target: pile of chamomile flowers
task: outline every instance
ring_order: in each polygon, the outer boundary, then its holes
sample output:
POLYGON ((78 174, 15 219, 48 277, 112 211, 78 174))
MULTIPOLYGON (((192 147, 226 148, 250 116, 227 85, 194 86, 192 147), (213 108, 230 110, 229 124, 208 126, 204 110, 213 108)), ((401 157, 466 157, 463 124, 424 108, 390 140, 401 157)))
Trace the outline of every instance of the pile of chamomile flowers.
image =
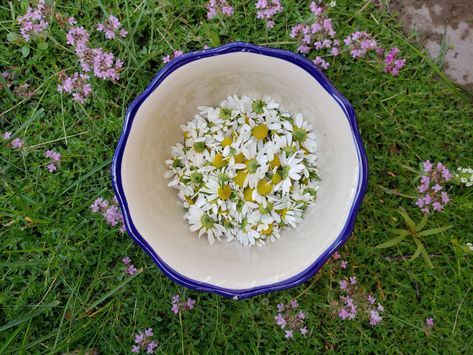
POLYGON ((169 169, 165 174, 169 186, 178 190, 179 203, 186 210, 184 217, 189 224, 190 231, 198 233, 199 237, 206 236, 210 245, 216 240, 236 240, 244 246, 263 245, 269 240, 274 241, 279 238, 282 230, 289 227, 295 228, 302 220, 306 211, 315 203, 319 187, 316 155, 317 145, 313 128, 300 113, 293 115, 284 111, 278 103, 268 96, 258 99, 233 95, 221 102, 218 107, 199 106, 194 119, 181 126, 184 140, 171 147, 171 159, 165 161, 169 169))

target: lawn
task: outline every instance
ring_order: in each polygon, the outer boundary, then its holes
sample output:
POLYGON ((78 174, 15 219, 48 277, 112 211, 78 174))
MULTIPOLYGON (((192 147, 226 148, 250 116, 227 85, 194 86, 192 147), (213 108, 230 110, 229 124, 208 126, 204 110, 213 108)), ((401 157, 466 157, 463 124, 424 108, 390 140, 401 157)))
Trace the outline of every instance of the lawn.
MULTIPOLYGON (((109 168, 128 105, 146 86, 163 65, 163 58, 177 50, 188 52, 239 40, 296 51, 299 45, 290 35, 292 25, 313 20, 308 1, 282 1, 284 10, 273 17, 274 27, 270 29, 256 15, 255 1, 228 1, 234 6, 233 17, 221 13, 208 20, 204 1, 174 0, 137 0, 115 1, 72 0, 48 2, 43 16, 49 25, 27 41, 21 36, 18 18, 26 13, 28 1, 1 2, 0 9, 0 73, 0 103, 0 134, 12 133, 0 139, 0 353, 129 353, 135 343, 135 335, 152 327, 158 353, 392 353, 473 353, 473 303, 472 252, 465 244, 473 241, 473 188, 449 182, 444 188, 451 197, 443 212, 430 213, 426 229, 452 225, 452 229, 421 238, 435 268, 431 268, 422 257, 409 261, 417 246, 409 238, 389 249, 374 248, 394 236, 389 230, 405 228, 399 208, 403 206, 416 223, 424 216, 416 204, 422 161, 443 162, 450 170, 473 165, 473 109, 470 95, 451 83, 412 38, 403 34, 394 16, 373 1, 338 0, 326 10, 341 41, 355 31, 367 31, 385 48, 397 47, 406 63, 397 76, 383 72, 384 62, 373 52, 355 60, 348 52, 335 57, 321 51, 330 65, 325 74, 354 106, 370 169, 368 189, 351 238, 339 251, 341 258, 329 261, 312 279, 292 289, 238 301, 182 288, 163 275, 144 251, 116 226, 109 226, 103 217, 89 208, 99 196, 110 201, 113 197, 109 168), (113 63, 117 70, 89 77, 91 93, 78 78, 73 84, 80 96, 72 97, 64 77, 81 71, 76 44, 67 43, 66 32, 76 25, 90 32, 88 45, 112 53, 124 63, 113 63), (339 314, 342 292, 339 282, 356 275, 356 298, 371 294, 384 307, 379 324, 371 325, 360 302, 355 320, 341 319, 339 314), (296 332, 288 339, 275 321, 278 305, 296 299, 305 316, 306 336, 296 332), (96 27, 113 13, 128 33, 113 32, 114 39, 107 39, 96 27), (196 300, 192 310, 171 311, 173 295, 196 300), (137 269, 128 274, 122 259, 128 255, 137 269), (50 153, 45 155, 48 149, 61 154, 60 160, 50 153), (69 16, 74 16, 77 24, 68 24, 69 16), (428 317, 433 319, 433 325, 425 324, 428 317)), ((307 56, 312 61, 319 53, 313 49, 307 56)))

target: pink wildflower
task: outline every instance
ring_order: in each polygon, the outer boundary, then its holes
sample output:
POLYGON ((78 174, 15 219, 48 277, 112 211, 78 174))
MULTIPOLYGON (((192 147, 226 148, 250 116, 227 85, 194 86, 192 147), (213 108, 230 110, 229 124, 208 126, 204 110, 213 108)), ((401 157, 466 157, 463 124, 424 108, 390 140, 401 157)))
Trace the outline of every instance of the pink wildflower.
POLYGON ((3 132, 3 136, 2 134, 4 140, 6 140, 10 139, 10 138, 12 134, 11 132, 5 132, 4 134, 3 132))
POLYGON ((320 68, 321 69, 327 70, 329 68, 330 64, 325 60, 319 56, 315 56, 317 57, 313 60, 314 65, 320 68))
POLYGON ((343 269, 347 269, 348 265, 348 262, 346 260, 342 260, 340 264, 340 267, 343 269))
POLYGON ((17 149, 21 149, 23 147, 23 143, 21 139, 20 138, 16 138, 10 143, 12 148, 17 149))
POLYGON ((273 28, 275 23, 272 19, 275 15, 283 11, 283 7, 281 5, 280 0, 258 0, 256 4, 257 14, 257 19, 262 19, 266 21, 266 28, 273 28))
POLYGON ((351 54, 354 59, 360 58, 366 55, 370 51, 375 51, 378 47, 377 40, 373 39, 371 35, 364 31, 358 31, 351 34, 343 40, 346 46, 347 46, 351 54))
POLYGON ((293 338, 295 331, 299 331, 304 337, 308 332, 307 328, 304 325, 304 321, 306 317, 305 313, 302 311, 295 311, 299 306, 298 302, 294 299, 288 304, 278 304, 277 309, 278 313, 274 318, 277 324, 281 329, 285 330, 285 339, 293 338))
POLYGON ((84 104, 87 97, 89 97, 92 92, 92 87, 88 82, 89 76, 84 74, 80 74, 75 72, 72 77, 67 76, 63 74, 59 75, 60 84, 58 84, 57 89, 60 93, 67 93, 72 95, 74 100, 79 103, 84 104))
POLYGON ((97 30, 104 33, 107 40, 108 39, 112 39, 116 37, 116 36, 118 32, 118 35, 124 38, 126 37, 128 33, 122 26, 120 22, 116 16, 110 15, 108 19, 103 23, 99 23, 97 26, 97 30))
POLYGON ((180 56, 183 55, 183 51, 179 50, 175 50, 172 55, 167 55, 162 58, 163 62, 163 63, 167 63, 171 61, 171 60, 180 56))
POLYGON ((450 200, 450 199, 443 185, 453 177, 450 171, 440 162, 435 165, 435 170, 433 164, 428 160, 423 163, 423 174, 420 179, 420 184, 417 189, 423 195, 417 199, 416 204, 421 210, 422 212, 427 214, 433 211, 439 212, 444 210, 445 206, 450 200))
POLYGON ((18 18, 17 21, 20 25, 20 33, 26 42, 30 41, 32 35, 38 34, 45 30, 48 26, 48 23, 45 19, 48 9, 46 5, 44 0, 40 0, 35 8, 32 8, 28 6, 27 11, 24 15, 18 18))
POLYGON ((370 313, 370 325, 374 326, 378 324, 383 319, 376 310, 371 310, 370 313))
POLYGON ((428 328, 432 328, 434 324, 433 318, 429 317, 431 318, 427 318, 425 321, 425 323, 428 328))
POLYGON ((80 57, 82 56, 88 47, 88 42, 90 35, 88 31, 82 26, 78 26, 76 27, 71 27, 68 31, 66 35, 66 43, 71 46, 75 47, 76 54, 80 57))
POLYGON ((227 0, 211 0, 207 3, 206 7, 208 11, 207 13, 207 17, 209 20, 213 18, 219 14, 220 13, 227 16, 231 16, 235 13, 233 7, 228 4, 227 0))
POLYGON ((176 294, 171 298, 172 304, 171 310, 174 314, 178 314, 180 312, 184 312, 193 309, 196 302, 194 299, 190 298, 187 299, 187 301, 181 301, 180 296, 176 294))
POLYGON ((106 221, 108 225, 114 226, 119 225, 119 230, 121 233, 125 233, 124 221, 122 213, 118 205, 118 201, 115 199, 110 203, 102 198, 101 197, 96 199, 94 203, 90 206, 93 213, 101 212, 106 221))
MULTIPOLYGON (((331 56, 338 56, 340 52, 339 48, 340 44, 339 40, 335 38, 336 34, 333 28, 332 21, 327 15, 324 8, 313 1, 310 5, 311 12, 313 12, 316 16, 315 22, 310 25, 306 25, 301 23, 297 24, 291 28, 291 38, 295 38, 299 40, 299 44, 298 51, 302 53, 309 53, 311 49, 315 48, 317 50, 326 50, 331 56)), ((315 65, 322 69, 328 69, 329 63, 319 56, 317 56, 313 61, 315 65)))
POLYGON ((135 336, 134 343, 135 341, 135 345, 132 346, 131 352, 134 353, 138 353, 142 350, 149 354, 154 354, 155 350, 158 346, 158 342, 150 338, 153 336, 153 332, 151 328, 149 328, 144 331, 144 333, 141 332, 135 336))
POLYGON ((396 76, 398 75, 400 70, 404 67, 406 63, 406 59, 399 59, 397 55, 401 52, 398 48, 394 47, 386 54, 384 62, 385 64, 384 71, 391 74, 391 75, 396 76))
POLYGON ((47 150, 45 153, 45 157, 50 158, 52 160, 57 162, 61 160, 61 154, 53 150, 47 150))
POLYGON ((51 163, 47 165, 47 170, 51 173, 55 172, 57 169, 57 168, 56 164, 52 163, 51 163))

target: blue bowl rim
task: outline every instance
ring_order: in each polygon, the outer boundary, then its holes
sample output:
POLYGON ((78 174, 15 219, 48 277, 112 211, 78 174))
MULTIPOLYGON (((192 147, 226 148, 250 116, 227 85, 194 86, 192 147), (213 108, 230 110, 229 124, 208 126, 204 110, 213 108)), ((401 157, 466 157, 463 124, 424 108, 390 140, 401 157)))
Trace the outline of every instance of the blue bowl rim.
POLYGON ((184 54, 172 60, 159 71, 147 87, 130 105, 126 113, 123 129, 113 157, 111 173, 113 189, 120 205, 124 217, 125 227, 128 234, 152 259, 163 273, 173 281, 190 289, 210 292, 237 299, 242 299, 265 293, 286 289, 296 286, 309 279, 322 267, 329 257, 347 241, 353 230, 356 217, 367 188, 368 172, 368 166, 366 154, 358 129, 354 109, 347 99, 333 86, 325 75, 308 59, 296 53, 281 49, 261 46, 243 42, 234 42, 218 47, 184 54), (144 101, 160 84, 167 77, 180 67, 195 60, 235 52, 248 52, 282 59, 298 66, 310 74, 335 100, 343 110, 350 124, 357 151, 359 166, 359 178, 355 196, 346 223, 339 235, 327 250, 302 272, 288 279, 276 283, 243 289, 228 289, 191 279, 175 271, 162 260, 156 252, 139 233, 132 220, 122 184, 121 170, 123 155, 126 144, 136 112, 144 101))

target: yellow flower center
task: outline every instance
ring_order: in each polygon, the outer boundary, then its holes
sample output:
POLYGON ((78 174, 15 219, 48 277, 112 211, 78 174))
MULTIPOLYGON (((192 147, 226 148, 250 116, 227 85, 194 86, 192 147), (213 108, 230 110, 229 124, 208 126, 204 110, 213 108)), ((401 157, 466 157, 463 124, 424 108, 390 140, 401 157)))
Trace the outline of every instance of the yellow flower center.
POLYGON ((264 140, 266 137, 268 133, 268 127, 265 125, 263 124, 261 125, 256 126, 252 129, 252 133, 255 138, 260 140, 264 140))
POLYGON ((223 147, 225 147, 231 145, 233 142, 232 137, 226 137, 222 140, 221 145, 223 147))
POLYGON ((216 154, 212 162, 212 165, 215 167, 220 169, 221 168, 225 167, 228 164, 226 163, 228 162, 224 161, 223 156, 219 153, 217 154, 216 154))
POLYGON ((217 193, 220 199, 223 200, 227 200, 230 198, 232 191, 229 185, 224 185, 219 187, 217 193))
POLYGON ((272 190, 272 185, 271 181, 265 180, 261 180, 258 182, 257 189, 258 193, 263 196, 266 196, 270 194, 272 190))
POLYGON ((275 155, 272 161, 270 161, 270 164, 269 162, 271 168, 273 169, 280 166, 281 165, 280 160, 278 155, 275 155))
POLYGON ((194 200, 189 196, 185 196, 185 198, 189 205, 193 205, 194 204, 194 200))
POLYGON ((244 163, 245 161, 244 155, 242 153, 238 153, 240 154, 234 156, 235 162, 235 163, 240 164, 244 163))
POLYGON ((261 231, 261 234, 265 235, 269 235, 272 233, 273 229, 273 225, 271 224, 270 224, 267 229, 261 231))
POLYGON ((277 185, 282 179, 281 175, 279 173, 275 173, 273 176, 271 182, 272 180, 273 185, 277 185))
POLYGON ((252 189, 248 187, 244 191, 244 197, 245 201, 250 202, 254 202, 253 198, 252 197, 253 189, 252 189))
POLYGON ((184 141, 188 139, 189 137, 189 132, 185 131, 183 133, 184 141))
POLYGON ((281 218, 285 218, 287 213, 287 208, 285 208, 276 212, 279 214, 280 214, 281 218))
POLYGON ((244 185, 245 180, 248 174, 248 172, 241 170, 240 169, 234 178, 234 181, 238 186, 243 187, 244 185))

